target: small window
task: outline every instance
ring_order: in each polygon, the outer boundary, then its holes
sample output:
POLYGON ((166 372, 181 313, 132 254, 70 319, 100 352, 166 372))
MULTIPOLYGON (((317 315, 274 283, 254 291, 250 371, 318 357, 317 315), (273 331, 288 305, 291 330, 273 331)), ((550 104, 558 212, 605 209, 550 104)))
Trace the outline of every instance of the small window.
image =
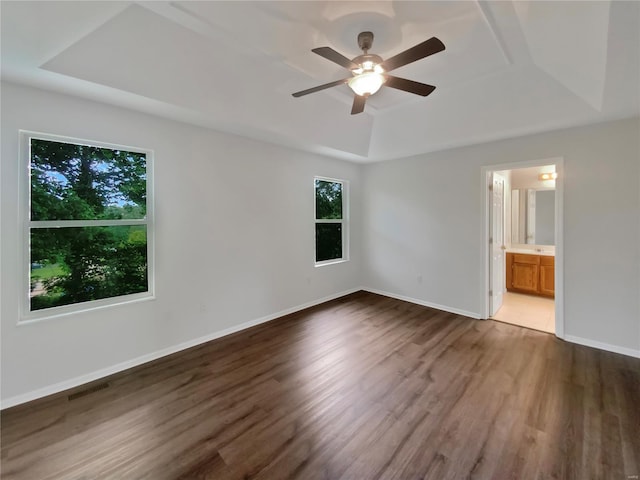
POLYGON ((27 317, 57 314, 151 296, 150 268, 152 247, 150 185, 151 151, 142 150, 45 135, 22 132, 22 144, 28 160, 28 204, 25 225, 25 243, 28 247, 25 257, 28 273, 28 296, 27 317))
POLYGON ((315 177, 315 239, 316 265, 332 263, 348 260, 348 236, 346 190, 346 181, 315 177))

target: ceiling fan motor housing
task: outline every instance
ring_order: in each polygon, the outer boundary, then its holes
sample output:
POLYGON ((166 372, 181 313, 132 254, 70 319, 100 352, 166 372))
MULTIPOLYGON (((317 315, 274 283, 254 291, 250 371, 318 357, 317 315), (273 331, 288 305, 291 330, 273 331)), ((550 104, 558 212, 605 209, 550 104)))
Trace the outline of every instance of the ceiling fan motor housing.
POLYGON ((366 54, 369 49, 371 49, 374 37, 373 33, 369 31, 364 31, 366 32, 361 32, 358 36, 358 42, 359 48, 363 50, 366 54))

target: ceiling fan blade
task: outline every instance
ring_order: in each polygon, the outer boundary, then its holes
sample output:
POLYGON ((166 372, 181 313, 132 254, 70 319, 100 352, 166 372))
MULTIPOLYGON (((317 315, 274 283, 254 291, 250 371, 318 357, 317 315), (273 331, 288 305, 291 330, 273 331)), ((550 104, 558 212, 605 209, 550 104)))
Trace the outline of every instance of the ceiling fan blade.
POLYGON ((358 68, 359 66, 343 55, 329 47, 320 47, 312 49, 312 53, 313 52, 343 67, 347 69, 352 70, 358 68))
POLYGON ((365 104, 366 102, 367 96, 365 96, 355 95, 353 104, 351 112, 352 115, 356 114, 361 113, 364 111, 365 104))
POLYGON ((405 65, 439 52, 445 49, 444 45, 440 40, 433 36, 432 38, 410 48, 384 61, 381 65, 384 70, 388 72, 405 65))
POLYGON ((423 96, 427 96, 434 91, 436 87, 434 86, 418 82, 402 78, 389 75, 386 75, 386 81, 384 85, 393 88, 415 94, 423 96))
POLYGON ((305 90, 297 92, 291 95, 295 97, 300 97, 312 93, 336 86, 348 82, 349 78, 343 79, 332 82, 318 86, 305 90))

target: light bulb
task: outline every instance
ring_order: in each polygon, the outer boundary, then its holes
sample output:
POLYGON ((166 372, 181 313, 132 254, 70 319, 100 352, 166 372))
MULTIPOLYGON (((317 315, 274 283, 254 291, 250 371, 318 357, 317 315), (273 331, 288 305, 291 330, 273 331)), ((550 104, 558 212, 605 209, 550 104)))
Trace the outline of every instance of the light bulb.
POLYGON ((384 77, 381 74, 373 72, 369 72, 354 76, 348 82, 349 87, 358 95, 362 96, 367 94, 371 95, 377 92, 385 81, 384 77))

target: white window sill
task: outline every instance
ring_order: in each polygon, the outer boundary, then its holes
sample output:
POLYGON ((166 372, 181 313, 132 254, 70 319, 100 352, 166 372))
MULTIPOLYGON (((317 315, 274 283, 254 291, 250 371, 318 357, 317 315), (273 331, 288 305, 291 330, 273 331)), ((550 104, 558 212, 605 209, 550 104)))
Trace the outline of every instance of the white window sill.
POLYGON ((81 313, 85 313, 105 308, 113 307, 152 300, 156 298, 154 294, 150 292, 141 293, 86 302, 75 304, 49 308, 28 312, 23 314, 17 324, 19 326, 28 325, 55 318, 81 313))
POLYGON ((347 262, 350 260, 348 259, 337 259, 333 260, 329 260, 315 263, 315 267, 321 267, 325 266, 338 264, 347 262))

